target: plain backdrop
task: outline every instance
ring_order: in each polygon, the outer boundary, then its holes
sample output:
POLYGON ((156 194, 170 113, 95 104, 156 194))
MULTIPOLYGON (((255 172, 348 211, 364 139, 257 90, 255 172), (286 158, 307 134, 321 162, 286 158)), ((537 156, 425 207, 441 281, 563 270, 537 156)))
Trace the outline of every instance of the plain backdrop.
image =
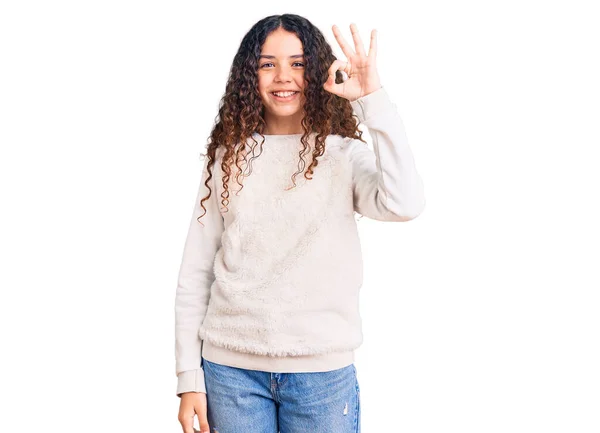
POLYGON ((302 14, 320 28, 340 59, 346 60, 330 29, 336 23, 351 43, 350 23, 356 22, 366 48, 373 28, 379 30, 378 68, 382 82, 400 112, 426 192, 427 208, 417 219, 406 223, 387 223, 359 219, 366 275, 360 295, 365 342, 357 351, 363 432, 467 433, 600 432, 599 208, 600 18, 591 1, 349 1, 340 2, 46 1, 3 1, 0 7, 0 86, 1 290, 0 431, 123 432, 180 432, 174 358, 174 300, 177 273, 202 168, 201 155, 214 122, 232 60, 242 38, 256 21, 271 14, 302 14))

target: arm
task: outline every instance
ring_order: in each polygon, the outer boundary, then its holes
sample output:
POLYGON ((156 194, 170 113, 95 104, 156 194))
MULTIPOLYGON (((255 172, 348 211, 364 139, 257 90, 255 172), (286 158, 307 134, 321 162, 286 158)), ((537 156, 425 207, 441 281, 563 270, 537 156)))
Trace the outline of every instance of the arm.
POLYGON ((366 125, 373 140, 374 153, 361 140, 351 139, 349 153, 353 174, 353 186, 354 210, 363 215, 376 220, 385 221, 408 221, 418 216, 425 207, 424 187, 422 180, 416 169, 414 158, 409 146, 402 120, 384 88, 379 89, 351 102, 352 107, 360 121, 366 125))
POLYGON ((203 369, 201 365, 201 357, 202 341, 197 334, 206 314, 210 296, 210 289, 215 277, 213 271, 214 257, 221 244, 221 235, 224 229, 224 221, 219 209, 219 196, 217 192, 214 173, 209 183, 212 190, 211 197, 203 203, 207 212, 201 219, 202 224, 196 219, 205 212, 200 205, 200 200, 209 193, 204 183, 208 175, 207 166, 209 157, 206 157, 186 240, 179 272, 175 301, 175 342, 176 374, 178 378, 176 395, 180 397, 183 392, 206 392, 203 369))

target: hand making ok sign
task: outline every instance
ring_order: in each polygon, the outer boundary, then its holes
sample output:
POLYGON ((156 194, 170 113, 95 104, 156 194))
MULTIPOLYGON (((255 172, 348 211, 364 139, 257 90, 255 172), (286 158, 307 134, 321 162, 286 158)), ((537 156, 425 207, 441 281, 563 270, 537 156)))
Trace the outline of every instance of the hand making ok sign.
POLYGON ((336 60, 333 62, 328 71, 328 78, 323 87, 326 91, 334 94, 352 101, 369 94, 381 88, 380 80, 376 67, 376 60, 377 48, 376 31, 374 28, 371 33, 370 46, 368 56, 365 52, 356 24, 352 23, 350 27, 356 51, 354 52, 343 37, 339 29, 335 24, 332 28, 333 33, 348 61, 336 60), (343 70, 349 76, 343 83, 335 84, 335 75, 338 70, 343 70))

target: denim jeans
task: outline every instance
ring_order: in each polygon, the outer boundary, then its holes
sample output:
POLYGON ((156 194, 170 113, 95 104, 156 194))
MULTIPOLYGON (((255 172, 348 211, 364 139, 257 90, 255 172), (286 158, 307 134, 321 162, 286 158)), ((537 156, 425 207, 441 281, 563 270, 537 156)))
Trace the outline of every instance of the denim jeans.
POLYGON ((273 373, 227 366, 211 362, 202 358, 204 371, 207 399, 207 416, 211 433, 360 433, 360 391, 354 364, 335 370, 324 372, 290 373, 273 373))

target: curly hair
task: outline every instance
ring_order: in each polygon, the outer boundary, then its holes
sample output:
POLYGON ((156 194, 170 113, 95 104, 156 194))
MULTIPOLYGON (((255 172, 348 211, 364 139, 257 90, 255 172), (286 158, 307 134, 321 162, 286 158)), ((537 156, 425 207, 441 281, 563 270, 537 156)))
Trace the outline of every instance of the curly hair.
MULTIPOLYGON (((321 31, 305 18, 294 14, 284 14, 265 17, 252 26, 243 38, 232 63, 224 95, 221 99, 218 116, 209 138, 206 152, 208 173, 205 183, 210 192, 199 203, 205 212, 196 219, 200 221, 207 211, 203 203, 211 196, 212 191, 208 183, 212 178, 212 168, 215 162, 217 149, 224 153, 221 162, 223 190, 221 202, 227 211, 229 200, 229 190, 228 185, 234 160, 238 172, 235 178, 242 190, 240 162, 251 163, 260 153, 247 161, 246 141, 252 139, 252 154, 259 143, 253 138, 254 132, 261 136, 260 152, 266 137, 262 135, 266 125, 264 118, 264 106, 258 90, 258 65, 262 47, 266 39, 272 32, 281 28, 296 35, 302 43, 305 62, 304 78, 305 82, 304 93, 305 98, 304 115, 301 124, 304 131, 300 140, 304 147, 299 153, 299 170, 292 175, 292 182, 296 185, 294 179, 306 164, 303 157, 309 147, 308 138, 310 134, 315 134, 315 144, 311 163, 304 173, 306 179, 311 180, 314 169, 318 164, 317 157, 324 154, 326 137, 331 134, 358 139, 366 143, 358 126, 360 122, 353 112, 350 101, 326 91, 323 86, 328 77, 328 70, 336 58, 321 31)), ((343 83, 343 77, 341 71, 336 71, 336 83, 343 83)))

